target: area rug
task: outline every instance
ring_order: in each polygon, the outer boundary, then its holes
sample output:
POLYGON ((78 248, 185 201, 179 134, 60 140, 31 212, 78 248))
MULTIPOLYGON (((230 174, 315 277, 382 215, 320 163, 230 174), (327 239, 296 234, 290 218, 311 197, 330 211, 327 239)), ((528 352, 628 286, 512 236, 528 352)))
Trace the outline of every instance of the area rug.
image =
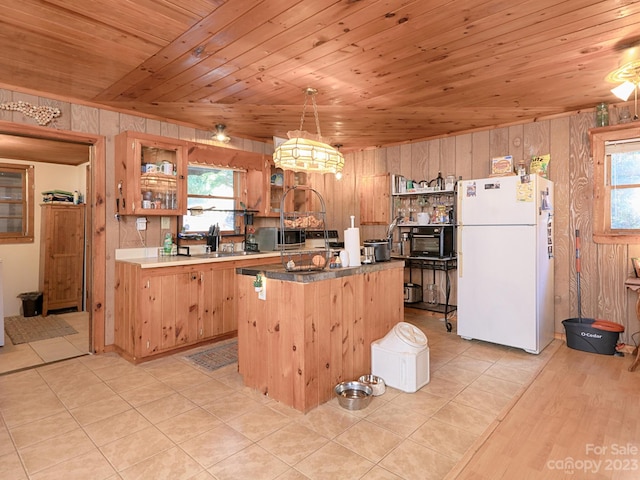
POLYGON ((187 355, 184 358, 210 371, 213 371, 227 365, 237 362, 238 358, 237 347, 237 339, 224 344, 217 345, 202 351, 193 354, 187 355))
POLYGON ((14 345, 26 343, 69 335, 79 333, 64 320, 56 315, 25 317, 19 315, 15 316, 4 317, 5 331, 14 345))

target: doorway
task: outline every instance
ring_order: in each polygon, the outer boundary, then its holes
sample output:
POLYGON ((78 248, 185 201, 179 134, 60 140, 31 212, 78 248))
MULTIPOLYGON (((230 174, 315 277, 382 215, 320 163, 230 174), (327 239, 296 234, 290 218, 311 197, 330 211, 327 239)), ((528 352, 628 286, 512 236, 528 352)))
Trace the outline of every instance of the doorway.
MULTIPOLYGON (((84 350, 88 353, 103 352, 104 347, 105 245, 105 210, 104 199, 106 195, 105 174, 105 141, 103 136, 64 131, 0 121, 0 158, 27 161, 36 165, 52 164, 69 167, 74 165, 81 169, 86 183, 85 202, 86 206, 85 238, 86 252, 85 259, 84 308, 77 312, 56 312, 77 330, 79 335, 66 338, 71 343, 75 342, 76 348, 81 338, 86 342, 84 350)), ((12 369, 14 370, 37 365, 34 359, 28 360, 30 345, 16 345, 16 349, 29 365, 12 369)), ((59 360, 54 352, 50 351, 39 355, 43 364, 59 360)), ((20 361, 16 358, 18 363, 4 361, 11 352, 4 353, 0 347, 3 363, 9 368, 13 365, 18 366, 20 361)), ((34 208, 39 208, 41 191, 35 191, 34 196, 34 208)), ((64 350, 68 351, 67 355, 72 357, 73 350, 65 347, 59 354, 64 357, 64 350)), ((4 279, 11 278, 11 272, 5 268, 4 279)), ((0 368, 0 374, 5 372, 0 368)))

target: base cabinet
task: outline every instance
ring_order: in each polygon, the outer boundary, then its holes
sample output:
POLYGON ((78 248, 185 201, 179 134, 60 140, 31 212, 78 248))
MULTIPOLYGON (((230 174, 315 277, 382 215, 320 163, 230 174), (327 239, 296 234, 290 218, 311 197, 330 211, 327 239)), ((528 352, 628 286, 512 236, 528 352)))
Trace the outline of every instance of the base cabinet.
MULTIPOLYGON (((129 360, 135 362, 203 342, 235 336, 237 332, 236 307, 236 269, 239 265, 238 260, 185 266, 149 268, 144 269, 134 263, 116 262, 115 297, 115 344, 119 352, 129 360)), ((264 258, 257 263, 267 263, 264 258)), ((278 256, 274 261, 281 261, 278 256)))

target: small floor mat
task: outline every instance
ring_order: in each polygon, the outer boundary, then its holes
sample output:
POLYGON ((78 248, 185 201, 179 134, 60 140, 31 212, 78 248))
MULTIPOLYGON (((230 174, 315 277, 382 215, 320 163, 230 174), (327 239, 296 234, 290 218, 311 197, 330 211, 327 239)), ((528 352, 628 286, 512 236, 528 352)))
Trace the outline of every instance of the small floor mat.
POLYGON ((187 355, 184 358, 210 371, 213 371, 224 366, 231 364, 238 361, 238 356, 237 339, 224 344, 217 345, 202 351, 193 354, 187 355))
POLYGON ((78 333, 75 329, 64 320, 56 315, 25 317, 19 315, 4 317, 5 331, 14 345, 32 342, 47 339, 76 334, 78 333))

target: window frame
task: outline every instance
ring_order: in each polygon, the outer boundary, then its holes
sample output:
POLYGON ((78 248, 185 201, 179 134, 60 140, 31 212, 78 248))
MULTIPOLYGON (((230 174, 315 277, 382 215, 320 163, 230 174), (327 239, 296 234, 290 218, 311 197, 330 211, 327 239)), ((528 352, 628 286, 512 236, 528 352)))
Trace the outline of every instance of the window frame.
MULTIPOLYGON (((187 167, 186 190, 185 194, 186 208, 189 204, 189 198, 200 198, 211 199, 234 200, 234 211, 236 211, 242 199, 243 185, 244 181, 243 176, 246 173, 242 170, 235 169, 230 167, 207 164, 195 163, 190 163, 187 167), (200 195, 189 195, 188 184, 188 173, 190 165, 191 166, 202 168, 208 168, 214 170, 229 170, 233 172, 233 184, 234 193, 233 197, 224 197, 212 195, 208 196, 200 195)), ((234 216, 234 220, 236 224, 236 228, 233 230, 225 230, 221 231, 221 234, 229 235, 236 234, 239 227, 237 216, 234 216)), ((184 222, 186 215, 179 215, 179 231, 183 231, 184 222)), ((188 233, 193 234, 206 234, 208 231, 193 230, 189 230, 188 233)))
MULTIPOLYGON (((0 244, 11 244, 34 243, 34 200, 35 178, 35 170, 34 165, 26 164, 0 163, 0 172, 19 173, 22 175, 22 202, 23 206, 22 211, 22 218, 23 226, 22 233, 10 232, 0 232, 0 244)), ((10 201, 0 200, 0 203, 11 203, 10 201)))
POLYGON ((593 162, 594 190, 594 203, 593 207, 594 215, 593 238, 594 242, 605 244, 640 244, 640 229, 638 233, 630 232, 612 232, 610 226, 610 191, 605 182, 608 177, 605 149, 606 142, 640 139, 640 126, 623 124, 614 126, 590 129, 589 132, 593 162))

